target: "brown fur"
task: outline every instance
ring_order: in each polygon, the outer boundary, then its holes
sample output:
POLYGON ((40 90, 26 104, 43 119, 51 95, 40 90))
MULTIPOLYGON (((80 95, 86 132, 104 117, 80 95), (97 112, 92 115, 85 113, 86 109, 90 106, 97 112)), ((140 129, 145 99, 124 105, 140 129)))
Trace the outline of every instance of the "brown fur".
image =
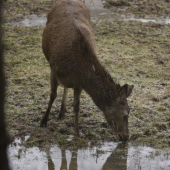
MULTIPOLYGON (((126 99, 131 92, 133 87, 126 85, 121 88, 121 86, 113 81, 110 75, 100 63, 96 55, 96 50, 94 37, 92 29, 90 23, 90 15, 89 11, 82 1, 74 0, 61 0, 56 3, 49 12, 48 14, 46 27, 43 33, 43 37, 42 44, 43 51, 50 65, 51 69, 51 94, 48 108, 41 122, 41 126, 46 125, 51 107, 52 104, 57 95, 57 88, 59 81, 65 88, 65 92, 63 96, 62 106, 60 113, 60 118, 64 117, 64 113, 66 109, 66 94, 67 88, 74 88, 74 110, 75 114, 76 134, 78 135, 79 132, 78 127, 78 122, 79 106, 81 90, 84 89, 91 97, 95 103, 105 114, 105 116, 110 126, 112 126, 112 123, 109 123, 110 120, 114 120, 114 122, 120 122, 114 119, 114 112, 120 111, 119 117, 125 114, 125 110, 127 113, 128 107, 126 99), (124 103, 124 107, 120 107, 120 102, 124 103), (125 97, 121 99, 121 95, 125 97)), ((120 131, 113 128, 115 132, 121 136, 120 138, 125 139, 128 135, 128 127, 123 123, 120 118, 121 133, 120 131)))

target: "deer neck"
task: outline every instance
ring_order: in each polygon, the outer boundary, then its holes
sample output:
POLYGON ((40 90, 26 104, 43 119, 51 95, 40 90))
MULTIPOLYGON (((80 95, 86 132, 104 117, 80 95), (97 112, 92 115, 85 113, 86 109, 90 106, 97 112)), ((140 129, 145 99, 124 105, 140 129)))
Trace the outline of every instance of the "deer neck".
MULTIPOLYGON (((107 107, 111 106, 114 101, 115 101, 116 97, 116 89, 118 85, 115 84, 108 73, 103 69, 103 70, 99 72, 100 71, 96 70, 89 75, 91 76, 87 76, 86 86, 85 84, 84 89, 89 95, 90 95, 94 102, 99 108, 100 110, 105 111, 107 107)), ((94 67, 96 66, 91 66, 94 67)))

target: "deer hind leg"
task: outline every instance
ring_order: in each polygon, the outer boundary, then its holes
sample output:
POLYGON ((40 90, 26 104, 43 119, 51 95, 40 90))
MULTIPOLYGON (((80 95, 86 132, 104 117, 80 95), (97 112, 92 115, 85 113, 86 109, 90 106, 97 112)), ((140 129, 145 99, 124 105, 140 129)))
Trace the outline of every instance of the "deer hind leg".
POLYGON ((66 157, 65 150, 62 149, 61 151, 61 155, 62 157, 60 170, 66 170, 67 168, 67 161, 66 157))
POLYGON ((67 96, 68 88, 64 87, 63 97, 60 111, 59 116, 60 120, 61 119, 65 117, 66 108, 67 96))
POLYGON ((58 82, 57 77, 51 69, 51 90, 50 99, 49 101, 47 110, 46 110, 45 114, 44 114, 40 124, 41 127, 46 127, 47 125, 47 123, 50 111, 53 103, 57 96, 57 92, 58 82))
POLYGON ((79 135, 79 114, 80 100, 81 88, 74 88, 74 103, 73 104, 75 116, 75 133, 78 137, 79 135))
POLYGON ((78 167, 77 163, 78 165, 77 158, 77 154, 78 150, 76 148, 76 150, 72 152, 71 159, 69 167, 69 170, 75 170, 73 169, 77 170, 78 168, 76 167, 78 167))

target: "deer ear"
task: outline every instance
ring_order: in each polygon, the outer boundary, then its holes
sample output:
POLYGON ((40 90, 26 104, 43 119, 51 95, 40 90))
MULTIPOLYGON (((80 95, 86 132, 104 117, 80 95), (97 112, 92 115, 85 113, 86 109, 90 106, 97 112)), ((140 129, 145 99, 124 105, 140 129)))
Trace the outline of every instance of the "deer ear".
POLYGON ((129 97, 132 92, 132 91, 134 87, 134 85, 128 85, 127 93, 127 97, 129 97))
POLYGON ((122 101, 126 99, 131 93, 133 89, 134 86, 133 85, 129 85, 125 84, 126 85, 122 86, 118 93, 118 98, 122 101))

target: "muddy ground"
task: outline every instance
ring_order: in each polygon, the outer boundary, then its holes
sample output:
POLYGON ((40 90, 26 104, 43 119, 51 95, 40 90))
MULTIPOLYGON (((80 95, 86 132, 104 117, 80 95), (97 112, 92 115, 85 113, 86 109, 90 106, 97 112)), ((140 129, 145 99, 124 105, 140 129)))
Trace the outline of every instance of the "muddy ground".
MULTIPOLYGON (((49 66, 41 50, 41 43, 42 33, 44 28, 39 26, 28 27, 18 26, 12 26, 8 23, 32 14, 41 15, 46 12, 53 2, 48 0, 35 1, 17 0, 19 1, 9 0, 4 3, 4 30, 5 60, 6 86, 6 121, 8 132, 12 139, 17 136, 22 137, 29 135, 31 136, 27 142, 28 146, 36 145, 43 146, 48 146, 56 143, 65 146, 85 146, 89 141, 93 144, 105 140, 116 140, 114 135, 109 128, 104 118, 103 114, 93 103, 90 97, 83 91, 81 98, 80 125, 81 138, 74 138, 67 140, 71 135, 74 135, 74 116, 72 107, 73 99, 73 91, 69 89, 66 119, 62 120, 58 119, 63 88, 59 86, 58 98, 53 105, 50 116, 47 128, 39 128, 41 118, 47 107, 50 90, 50 71, 49 66)), ((144 23, 132 21, 127 22, 123 21, 119 21, 111 22, 107 21, 97 22, 92 23, 96 39, 98 57, 110 73, 114 79, 122 85, 126 83, 133 84, 135 87, 132 95, 128 100, 131 110, 129 121, 130 137, 132 141, 143 142, 148 145, 156 147, 166 147, 170 146, 170 56, 170 25, 163 25, 155 23, 144 23)))
POLYGON ((105 5, 106 8, 110 8, 118 10, 120 13, 133 14, 145 17, 145 16, 149 14, 150 15, 162 16, 166 16, 170 15, 170 0, 135 0, 106 0, 105 5))

